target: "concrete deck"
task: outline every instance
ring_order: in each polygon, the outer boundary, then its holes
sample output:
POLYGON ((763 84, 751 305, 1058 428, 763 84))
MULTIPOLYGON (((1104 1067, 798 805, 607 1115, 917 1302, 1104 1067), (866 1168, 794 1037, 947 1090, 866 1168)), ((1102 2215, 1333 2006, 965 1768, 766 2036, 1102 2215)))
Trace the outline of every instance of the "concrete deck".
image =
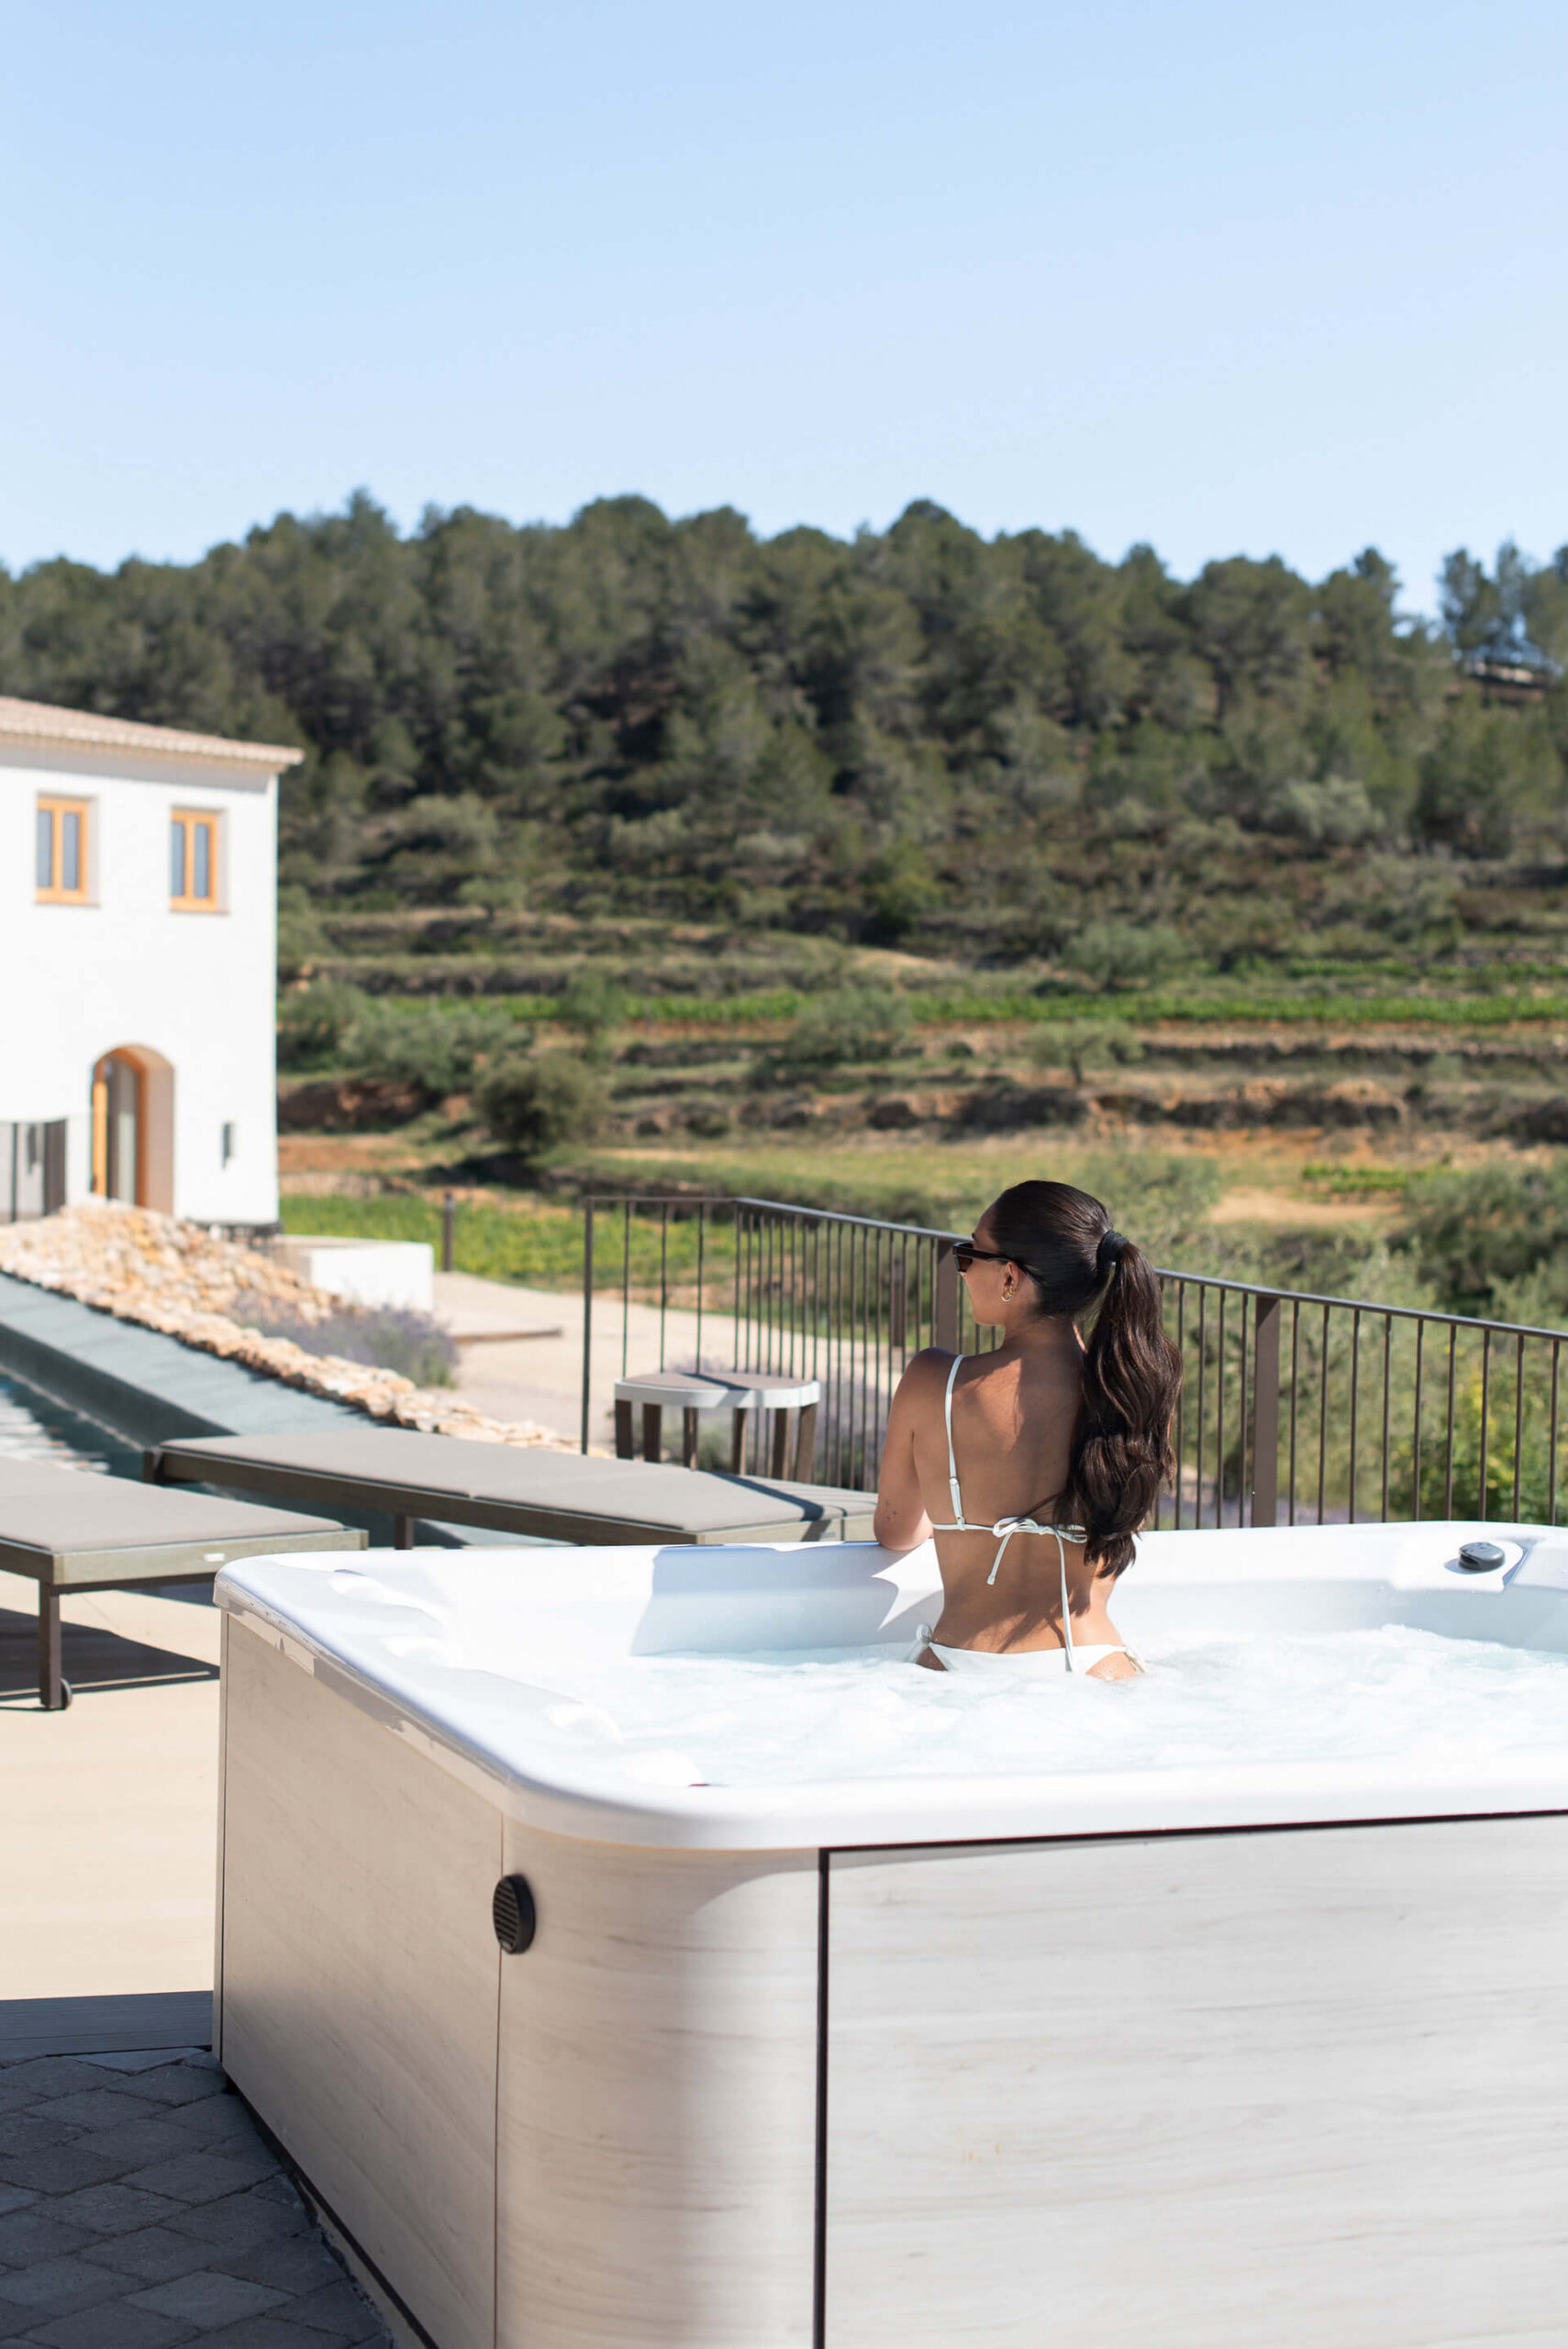
POLYGON ((62 1605, 67 1658, 76 1700, 63 1712, 41 1712, 36 1689, 36 1584, 0 1574, 0 1779, 8 1792, 0 1811, 0 2002, 211 1992, 216 1854, 218 1618, 204 1589, 190 1601, 153 1592, 113 1591, 67 1598, 62 1605))
POLYGON ((217 2349, 307 2349, 307 2344, 413 2343, 392 2311, 373 2308, 239 2099, 224 2094, 222 2072, 198 2044, 211 2030, 220 1619, 202 1587, 183 1595, 121 1590, 67 1597, 62 1609, 75 1701, 62 1713, 39 1710, 34 1684, 37 1586, 17 1575, 0 1576, 0 2342, 39 2349, 174 2349, 197 2339, 217 2349))
MULTIPOLYGON (((434 1279, 435 1313, 453 1330, 528 1326, 555 1329, 557 1335, 460 1345, 457 1387, 465 1401, 504 1420, 532 1419, 574 1440, 580 1433, 584 1305, 581 1291, 559 1294, 459 1274, 438 1274, 434 1279)), ((595 1400, 590 1442, 613 1446, 613 1385, 623 1370, 620 1297, 599 1295, 595 1299, 592 1353, 592 1391, 595 1400)), ((629 1308, 625 1368, 634 1371, 655 1368, 660 1361, 660 1314, 657 1307, 633 1303, 629 1308)), ((690 1367, 695 1357, 697 1321, 695 1312, 671 1309, 664 1317, 665 1357, 673 1365, 690 1367)), ((717 1366, 728 1364, 729 1324, 720 1316, 704 1315, 705 1354, 717 1366)))

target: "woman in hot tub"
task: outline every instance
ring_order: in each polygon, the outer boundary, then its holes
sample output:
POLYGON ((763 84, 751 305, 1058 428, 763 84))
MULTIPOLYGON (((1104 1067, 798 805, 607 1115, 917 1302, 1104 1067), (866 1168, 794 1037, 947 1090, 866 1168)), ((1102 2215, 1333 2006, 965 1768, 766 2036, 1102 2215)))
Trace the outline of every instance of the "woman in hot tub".
POLYGON ((893 1398, 880 1476, 874 1535, 889 1550, 908 1551, 934 1533, 944 1596, 939 1622, 920 1627, 915 1653, 928 1668, 1050 1677, 1074 1673, 1121 1680, 1143 1670, 1107 1613, 1116 1578, 1133 1559, 1133 1538, 1173 1470, 1169 1433, 1181 1375, 1180 1355, 1163 1332, 1160 1283, 1141 1249, 1114 1230, 1103 1204, 1068 1184, 1029 1180, 1002 1193, 954 1253, 976 1323, 1006 1332, 995 1351, 964 1357, 929 1348, 912 1360, 893 1398), (1086 1345, 1076 1322, 1097 1300, 1098 1310, 1086 1345))

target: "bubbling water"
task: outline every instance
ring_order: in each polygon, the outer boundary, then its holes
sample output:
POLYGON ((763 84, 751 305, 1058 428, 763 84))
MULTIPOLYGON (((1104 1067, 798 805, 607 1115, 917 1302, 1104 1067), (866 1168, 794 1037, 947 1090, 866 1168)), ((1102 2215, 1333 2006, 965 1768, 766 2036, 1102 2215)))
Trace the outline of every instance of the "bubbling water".
POLYGON ((885 1647, 804 1653, 635 1657, 536 1679, 550 1694, 540 1721, 550 1738, 639 1785, 770 1787, 873 1778, 1162 1771, 1385 1759, 1440 1767, 1568 1747, 1568 1656, 1392 1626, 1330 1632, 1224 1638, 1198 1631, 1170 1638, 1146 1654, 1147 1676, 1110 1683, 1048 1668, 1038 1676, 943 1675, 917 1666, 885 1647))

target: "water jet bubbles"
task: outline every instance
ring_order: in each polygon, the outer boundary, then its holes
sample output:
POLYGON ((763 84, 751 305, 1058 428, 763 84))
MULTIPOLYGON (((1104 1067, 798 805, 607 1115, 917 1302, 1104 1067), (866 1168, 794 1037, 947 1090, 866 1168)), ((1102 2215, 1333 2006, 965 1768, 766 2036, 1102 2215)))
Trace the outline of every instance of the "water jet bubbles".
POLYGON ((598 1706, 582 1702, 568 1702, 550 1706, 544 1716, 550 1727, 576 1733, 588 1739, 612 1742, 623 1742, 623 1732, 613 1716, 598 1706))
POLYGON ((1052 1664, 1028 1676, 937 1674, 910 1667, 903 1647, 782 1655, 666 1655, 605 1663, 556 1675, 546 1720, 581 1752, 597 1747, 649 1785, 705 1783, 760 1787, 893 1776, 1057 1776, 1389 1759, 1440 1764, 1514 1753, 1568 1749, 1568 1655, 1462 1640, 1394 1624, 1347 1631, 1243 1638, 1196 1626, 1151 1653, 1148 1677, 1118 1683, 1067 1675, 1052 1664))

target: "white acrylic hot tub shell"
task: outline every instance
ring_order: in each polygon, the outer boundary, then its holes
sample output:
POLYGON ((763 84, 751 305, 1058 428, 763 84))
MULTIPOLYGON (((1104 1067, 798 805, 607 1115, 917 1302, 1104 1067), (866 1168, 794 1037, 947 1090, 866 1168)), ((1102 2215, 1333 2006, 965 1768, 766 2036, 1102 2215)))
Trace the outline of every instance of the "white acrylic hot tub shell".
MULTIPOLYGON (((929 1553, 896 1562, 863 1543, 784 1548, 368 1553, 245 1562, 218 1578, 226 1624, 224 1841, 219 2010, 224 2064, 440 2349, 839 2349, 1329 2343, 1566 2341, 1568 1833, 1568 1753, 1489 1761, 1445 1782, 1402 1765, 753 1788, 628 1787, 610 1765, 563 1764, 521 1678, 578 1656, 908 1639, 936 1579, 929 1553), (540 1932, 527 1954, 501 1959, 488 1920, 495 1880, 515 1870, 534 1887, 540 1932)), ((1148 1536, 1116 1607, 1128 1634, 1157 1641, 1162 1620, 1331 1625, 1403 1620, 1538 1646, 1568 1647, 1568 1540, 1540 1530, 1427 1526, 1148 1536), (1483 1531, 1507 1547, 1499 1574, 1462 1581, 1447 1569, 1460 1539, 1483 1531)))

